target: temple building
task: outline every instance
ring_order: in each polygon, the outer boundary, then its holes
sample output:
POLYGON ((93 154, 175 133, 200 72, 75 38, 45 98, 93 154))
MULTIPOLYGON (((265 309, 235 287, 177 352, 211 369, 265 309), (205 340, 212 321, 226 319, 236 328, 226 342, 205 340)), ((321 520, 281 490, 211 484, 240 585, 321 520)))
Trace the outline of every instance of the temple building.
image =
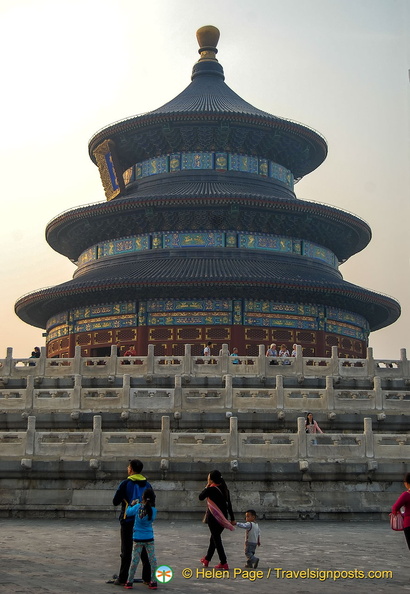
POLYGON ((73 357, 75 347, 80 345, 84 356, 108 356, 112 345, 134 345, 139 355, 147 353, 147 345, 153 343, 155 355, 183 355, 185 344, 192 344, 192 354, 198 355, 209 341, 216 356, 223 343, 238 348, 241 355, 257 356, 259 344, 301 344, 305 356, 330 356, 332 346, 337 346, 340 357, 364 358, 370 332, 390 325, 400 316, 400 306, 395 300, 344 281, 338 266, 368 245, 372 232, 365 221, 340 209, 296 198, 295 183, 318 167, 327 156, 327 143, 321 135, 301 124, 272 115, 251 106, 226 85, 223 68, 216 58, 219 31, 210 25, 197 31, 200 58, 193 68, 191 84, 176 97, 159 108, 145 114, 124 119, 97 132, 89 143, 89 156, 99 169, 107 200, 73 209, 54 218, 45 229, 48 245, 78 265, 72 279, 60 285, 30 293, 17 301, 15 311, 23 321, 46 330, 47 357, 73 357))

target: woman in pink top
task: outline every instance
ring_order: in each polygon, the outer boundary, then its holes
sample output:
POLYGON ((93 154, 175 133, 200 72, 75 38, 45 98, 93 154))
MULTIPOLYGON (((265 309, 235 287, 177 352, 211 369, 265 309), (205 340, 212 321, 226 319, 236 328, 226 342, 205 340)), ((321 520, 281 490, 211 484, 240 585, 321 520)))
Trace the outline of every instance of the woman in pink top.
POLYGON ((306 433, 323 433, 318 424, 313 418, 313 414, 311 413, 307 413, 305 424, 306 433))
POLYGON ((392 507, 392 513, 396 514, 400 512, 401 507, 404 507, 404 533, 409 550, 410 548, 410 472, 405 475, 404 481, 404 485, 407 490, 401 494, 397 500, 392 507))
MULTIPOLYGON (((305 431, 310 434, 323 433, 318 424, 314 419, 312 413, 307 413, 305 424, 305 431)), ((311 441, 312 445, 317 445, 317 441, 316 439, 312 439, 311 441)))

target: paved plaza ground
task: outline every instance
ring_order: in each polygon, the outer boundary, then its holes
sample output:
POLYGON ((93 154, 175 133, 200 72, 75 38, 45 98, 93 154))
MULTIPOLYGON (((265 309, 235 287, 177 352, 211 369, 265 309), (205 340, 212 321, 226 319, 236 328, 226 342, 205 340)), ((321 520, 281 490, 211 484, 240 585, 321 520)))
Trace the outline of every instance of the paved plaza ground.
MULTIPOLYGON (((198 561, 206 552, 209 535, 207 526, 198 521, 179 521, 159 520, 154 523, 157 560, 159 564, 172 567, 174 578, 166 584, 158 584, 158 591, 179 594, 218 592, 222 594, 253 592, 264 594, 275 592, 304 593, 343 593, 347 585, 354 593, 410 592, 410 552, 405 545, 404 534, 391 531, 388 522, 363 522, 261 521, 262 545, 259 549, 260 563, 257 574, 245 573, 243 552, 244 530, 237 529, 233 532, 224 531, 223 538, 230 568, 229 575, 208 577, 198 561)), ((0 593, 13 593, 110 594, 126 591, 121 587, 105 583, 119 568, 119 520, 26 519, 0 519, 0 593)), ((139 583, 134 585, 134 592, 149 592, 147 587, 139 583)), ((136 576, 140 578, 140 567, 136 576)), ((219 559, 214 558, 213 566, 219 559)))

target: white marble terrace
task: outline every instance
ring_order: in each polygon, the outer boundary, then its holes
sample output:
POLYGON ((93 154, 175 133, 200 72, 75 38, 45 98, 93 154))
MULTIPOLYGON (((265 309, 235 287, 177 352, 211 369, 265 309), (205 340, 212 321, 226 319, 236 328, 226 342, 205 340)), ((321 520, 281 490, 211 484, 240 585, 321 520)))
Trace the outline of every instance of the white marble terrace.
POLYGON ((240 364, 234 364, 224 344, 223 354, 208 361, 202 357, 191 357, 189 344, 183 357, 154 357, 152 344, 146 357, 117 357, 115 346, 108 358, 82 357, 78 347, 74 359, 46 359, 44 348, 40 359, 13 359, 11 348, 0 362, 0 414, 18 413, 27 420, 27 430, 0 431, 0 446, 3 459, 20 459, 23 466, 31 467, 32 460, 68 460, 87 461, 94 467, 103 459, 127 459, 132 444, 138 447, 139 457, 161 460, 161 467, 166 468, 170 460, 225 460, 235 467, 238 461, 269 460, 298 461, 301 465, 317 460, 354 462, 367 460, 371 469, 381 460, 408 460, 410 456, 410 433, 399 434, 377 433, 372 430, 371 414, 381 421, 389 414, 410 415, 410 369, 404 348, 398 360, 375 360, 369 347, 366 359, 339 359, 335 348, 330 358, 304 358, 298 346, 297 357, 277 360, 273 366, 261 344, 259 357, 240 358, 240 364), (358 413, 364 421, 360 432, 311 435, 305 434, 303 413, 308 410, 334 417, 340 413, 358 413), (238 413, 263 412, 279 420, 291 412, 296 420, 293 432, 253 433, 238 423, 238 413), (171 418, 177 419, 185 413, 221 413, 226 420, 226 431, 197 432, 172 431, 171 418), (94 426, 88 430, 40 431, 36 428, 36 416, 51 412, 68 413, 74 421, 81 413, 91 413, 94 426), (111 413, 126 421, 130 414, 145 411, 156 413, 161 417, 161 428, 154 430, 102 429, 102 414, 111 413), (304 387, 304 378, 316 379, 323 387, 304 387), (353 387, 338 387, 344 380, 356 380, 353 387), (293 378, 294 387, 286 387, 287 378, 293 378), (160 379, 166 379, 167 388, 161 385, 160 379), (256 387, 246 387, 248 379, 256 387))

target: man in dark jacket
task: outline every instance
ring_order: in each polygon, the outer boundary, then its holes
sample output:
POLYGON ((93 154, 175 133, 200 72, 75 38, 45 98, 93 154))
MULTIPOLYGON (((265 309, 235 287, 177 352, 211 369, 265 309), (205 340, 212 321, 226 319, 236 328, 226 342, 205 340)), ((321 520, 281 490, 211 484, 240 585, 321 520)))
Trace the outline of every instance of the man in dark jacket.
MULTIPOLYGON (((129 567, 132 559, 134 517, 127 518, 126 513, 126 509, 132 502, 136 503, 142 501, 142 495, 146 488, 153 488, 147 480, 141 473, 143 469, 143 464, 140 460, 134 459, 129 461, 128 470, 128 478, 121 482, 117 489, 113 499, 113 505, 117 506, 121 504, 121 510, 119 518, 120 522, 121 546, 121 564, 119 574, 114 583, 117 585, 123 585, 127 582, 129 567)), ((146 550, 144 546, 141 553, 142 571, 142 578, 143 582, 149 583, 151 579, 151 569, 146 550)))

